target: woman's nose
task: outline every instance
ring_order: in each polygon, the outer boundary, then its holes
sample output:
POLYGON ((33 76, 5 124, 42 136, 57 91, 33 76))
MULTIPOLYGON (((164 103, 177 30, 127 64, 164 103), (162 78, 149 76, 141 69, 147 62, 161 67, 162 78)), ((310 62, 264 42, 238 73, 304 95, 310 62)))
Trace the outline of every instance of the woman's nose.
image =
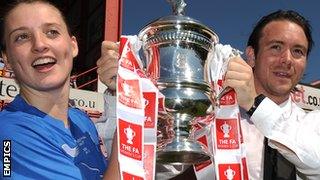
POLYGON ((48 49, 47 39, 43 34, 39 33, 37 34, 35 34, 33 38, 33 46, 32 48, 33 52, 37 53, 44 52, 48 49))

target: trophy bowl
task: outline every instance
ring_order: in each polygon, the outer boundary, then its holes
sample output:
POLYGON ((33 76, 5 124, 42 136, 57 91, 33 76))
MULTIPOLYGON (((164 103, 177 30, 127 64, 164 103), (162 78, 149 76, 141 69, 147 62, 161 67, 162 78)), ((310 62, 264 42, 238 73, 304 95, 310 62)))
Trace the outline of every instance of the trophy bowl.
POLYGON ((214 45, 218 42, 218 36, 206 26, 202 24, 198 21, 183 15, 183 9, 186 4, 182 1, 171 1, 175 15, 166 16, 152 22, 144 27, 139 33, 139 37, 142 41, 142 46, 146 62, 146 68, 148 76, 155 82, 160 91, 165 97, 165 105, 166 111, 172 115, 174 120, 174 131, 175 135, 174 139, 163 148, 157 149, 157 163, 166 164, 195 164, 209 160, 211 155, 202 144, 194 140, 191 131, 191 123, 194 118, 208 115, 208 110, 212 103, 211 97, 212 93, 209 83, 208 62, 207 57, 208 53, 214 49, 214 45))

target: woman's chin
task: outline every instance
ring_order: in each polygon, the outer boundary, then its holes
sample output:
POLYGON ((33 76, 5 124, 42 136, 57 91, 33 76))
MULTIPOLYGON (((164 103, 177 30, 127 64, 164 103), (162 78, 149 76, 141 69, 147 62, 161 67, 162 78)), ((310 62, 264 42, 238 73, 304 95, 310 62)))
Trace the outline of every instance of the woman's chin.
POLYGON ((38 86, 35 88, 41 91, 47 91, 63 89, 63 88, 68 87, 69 89, 70 84, 67 80, 67 79, 64 80, 60 78, 61 79, 53 79, 47 80, 49 79, 43 80, 38 82, 36 86, 38 86))

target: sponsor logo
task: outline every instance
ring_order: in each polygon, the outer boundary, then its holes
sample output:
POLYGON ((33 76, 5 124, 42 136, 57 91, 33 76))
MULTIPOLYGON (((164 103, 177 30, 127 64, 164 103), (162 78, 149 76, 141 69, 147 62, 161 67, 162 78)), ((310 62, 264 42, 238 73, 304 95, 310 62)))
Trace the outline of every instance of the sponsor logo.
POLYGON ((68 145, 67 144, 63 144, 62 147, 63 150, 69 155, 74 158, 75 157, 79 154, 78 148, 76 147, 72 148, 68 145))

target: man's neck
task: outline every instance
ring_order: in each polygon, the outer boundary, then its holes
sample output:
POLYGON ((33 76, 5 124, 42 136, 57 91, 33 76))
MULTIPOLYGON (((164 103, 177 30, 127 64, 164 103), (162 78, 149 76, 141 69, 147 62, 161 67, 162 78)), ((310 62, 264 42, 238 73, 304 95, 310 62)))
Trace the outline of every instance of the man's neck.
POLYGON ((279 105, 288 100, 290 96, 290 93, 281 95, 279 94, 273 94, 269 93, 261 87, 257 86, 256 85, 256 90, 257 94, 263 94, 274 102, 279 105))

